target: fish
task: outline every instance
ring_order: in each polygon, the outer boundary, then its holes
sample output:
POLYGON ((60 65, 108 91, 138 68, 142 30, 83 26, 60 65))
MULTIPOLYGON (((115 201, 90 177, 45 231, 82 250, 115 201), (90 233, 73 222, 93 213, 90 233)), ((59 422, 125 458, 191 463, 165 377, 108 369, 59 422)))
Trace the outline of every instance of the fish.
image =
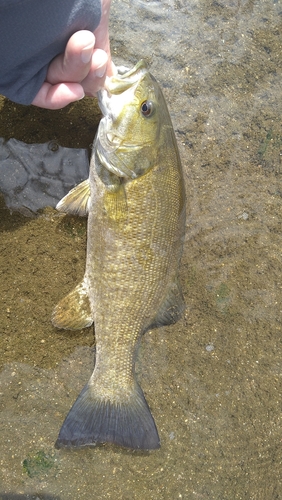
POLYGON ((179 272, 185 228, 185 193, 182 166, 170 115, 160 86, 142 59, 131 69, 120 67, 115 75, 107 79, 105 87, 98 92, 98 102, 103 115, 93 145, 89 178, 74 188, 58 203, 57 208, 61 212, 88 217, 86 268, 84 278, 54 309, 52 320, 54 326, 67 329, 81 329, 94 324, 96 353, 94 371, 66 417, 55 444, 55 448, 93 446, 102 443, 110 443, 130 449, 151 450, 160 448, 160 439, 155 422, 135 374, 134 368, 139 344, 144 333, 150 329, 175 323, 182 315, 185 305, 179 281, 179 272))

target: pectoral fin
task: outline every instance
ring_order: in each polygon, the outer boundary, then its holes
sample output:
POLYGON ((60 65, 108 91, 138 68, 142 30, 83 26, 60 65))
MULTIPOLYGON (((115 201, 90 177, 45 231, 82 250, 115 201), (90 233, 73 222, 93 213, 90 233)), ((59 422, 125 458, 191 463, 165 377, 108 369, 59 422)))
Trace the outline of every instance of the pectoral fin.
POLYGON ((109 218, 116 222, 120 222, 126 220, 128 216, 128 210, 125 190, 123 184, 115 190, 110 191, 106 191, 104 195, 104 205, 109 218))
POLYGON ((84 281, 78 285, 65 297, 60 301, 54 309, 52 317, 52 322, 55 327, 59 328, 76 330, 77 329, 81 329, 90 326, 93 322, 90 303, 86 285, 84 281))
POLYGON ((173 284, 168 294, 162 304, 150 327, 150 328, 154 328, 167 325, 173 324, 177 322, 180 318, 185 309, 185 304, 182 292, 178 282, 173 284))
POLYGON ((84 180, 74 188, 57 204, 56 209, 59 211, 73 215, 87 216, 89 211, 90 195, 90 184, 89 179, 84 180))

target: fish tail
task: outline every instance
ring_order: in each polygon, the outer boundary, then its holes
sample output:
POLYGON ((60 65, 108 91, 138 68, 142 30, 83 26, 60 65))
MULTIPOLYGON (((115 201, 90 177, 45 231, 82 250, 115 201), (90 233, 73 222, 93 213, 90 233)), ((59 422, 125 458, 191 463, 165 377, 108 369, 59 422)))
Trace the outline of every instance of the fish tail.
POLYGON ((113 401, 99 397, 95 397, 95 391, 93 386, 88 383, 81 392, 73 406, 69 412, 62 426, 57 440, 55 444, 55 448, 70 447, 92 446, 98 443, 104 443, 108 442, 132 449, 142 449, 146 450, 160 448, 160 443, 157 429, 153 418, 140 386, 136 382, 134 390, 130 397, 123 400, 113 401))

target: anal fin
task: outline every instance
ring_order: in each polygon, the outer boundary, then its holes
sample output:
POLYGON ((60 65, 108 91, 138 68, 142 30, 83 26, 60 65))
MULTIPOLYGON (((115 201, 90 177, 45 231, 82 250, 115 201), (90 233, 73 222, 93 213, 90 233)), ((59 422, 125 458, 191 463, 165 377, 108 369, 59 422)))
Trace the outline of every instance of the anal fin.
POLYGON ((84 328, 89 326, 93 323, 93 319, 91 309, 89 298, 85 283, 84 281, 78 285, 65 297, 60 301, 54 309, 52 316, 52 322, 55 327, 59 328, 76 330, 84 328))
POLYGON ((165 299, 162 303, 154 319, 149 328, 154 328, 167 325, 174 324, 179 320, 183 313, 185 309, 185 304, 182 292, 180 286, 178 282, 173 283, 165 299))

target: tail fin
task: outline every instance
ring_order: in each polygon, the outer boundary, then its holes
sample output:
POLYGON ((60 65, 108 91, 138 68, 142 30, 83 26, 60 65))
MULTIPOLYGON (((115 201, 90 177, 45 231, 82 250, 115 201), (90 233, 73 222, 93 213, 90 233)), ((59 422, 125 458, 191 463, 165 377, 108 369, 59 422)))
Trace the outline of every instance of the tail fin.
POLYGON ((87 384, 84 388, 66 417, 61 429, 55 445, 56 448, 69 447, 91 446, 97 443, 103 443, 108 442, 133 449, 156 449, 160 447, 160 443, 157 429, 153 418, 142 391, 136 382, 136 387, 134 392, 128 400, 124 402, 120 401, 116 402, 95 398, 94 387, 87 384))

